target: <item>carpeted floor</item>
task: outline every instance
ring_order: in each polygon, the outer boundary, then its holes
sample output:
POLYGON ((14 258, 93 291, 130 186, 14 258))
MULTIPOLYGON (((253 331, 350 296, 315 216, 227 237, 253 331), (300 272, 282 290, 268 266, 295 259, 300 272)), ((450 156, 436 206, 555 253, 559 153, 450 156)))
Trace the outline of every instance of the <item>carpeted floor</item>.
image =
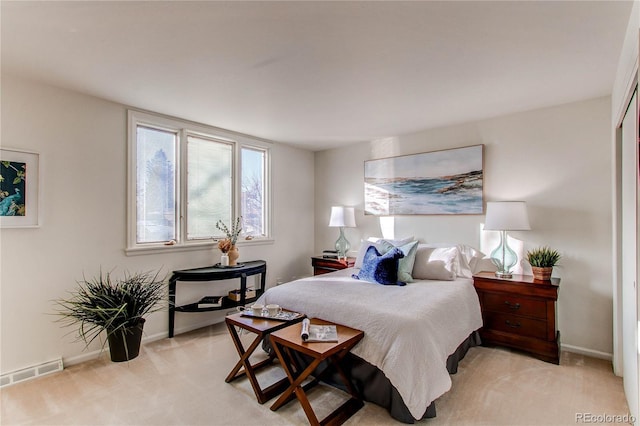
MULTIPOLYGON (((229 385, 223 381, 238 357, 224 324, 219 324, 144 345, 140 356, 128 363, 111 363, 105 355, 98 359, 69 367, 62 372, 1 389, 1 425, 31 424, 36 425, 279 425, 303 425, 309 423, 297 401, 293 401, 274 413, 268 408, 273 401, 259 405, 247 380, 242 378, 229 385)), ((460 365, 458 373, 452 376, 452 389, 436 401, 437 417, 419 422, 426 425, 573 425, 581 423, 577 415, 624 415, 628 413, 621 378, 614 376, 609 362, 570 353, 563 353, 560 366, 546 363, 525 355, 504 349, 479 347, 471 349, 460 365)), ((309 398, 320 419, 345 399, 344 394, 330 387, 321 385, 311 390, 309 398)), ((383 425, 400 424, 392 419, 384 409, 366 402, 364 407, 345 424, 383 425)), ((261 383, 268 384, 285 375, 277 364, 258 376, 261 383)), ((249 343, 252 336, 244 336, 249 343)))

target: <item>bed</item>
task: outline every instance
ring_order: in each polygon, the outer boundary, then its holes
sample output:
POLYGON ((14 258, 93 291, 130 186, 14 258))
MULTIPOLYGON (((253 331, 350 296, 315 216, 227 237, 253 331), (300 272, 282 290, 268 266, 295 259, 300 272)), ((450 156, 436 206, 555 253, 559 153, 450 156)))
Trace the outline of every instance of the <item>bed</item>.
POLYGON ((364 339, 353 349, 349 361, 353 378, 358 381, 364 398, 387 408, 392 417, 406 423, 435 415, 434 401, 451 388, 450 373, 457 368, 457 362, 469 347, 479 342, 476 332, 482 325, 479 301, 472 282, 471 262, 480 254, 464 246, 436 247, 415 243, 411 270, 417 277, 406 285, 383 285, 355 278, 367 263, 361 248, 355 267, 294 281, 271 288, 263 294, 258 302, 266 304, 278 304, 285 309, 301 312, 312 318, 320 318, 365 331, 364 339), (445 260, 436 252, 449 251, 445 260), (424 272, 430 266, 435 275, 424 272), (420 279, 425 276, 446 279, 420 279))

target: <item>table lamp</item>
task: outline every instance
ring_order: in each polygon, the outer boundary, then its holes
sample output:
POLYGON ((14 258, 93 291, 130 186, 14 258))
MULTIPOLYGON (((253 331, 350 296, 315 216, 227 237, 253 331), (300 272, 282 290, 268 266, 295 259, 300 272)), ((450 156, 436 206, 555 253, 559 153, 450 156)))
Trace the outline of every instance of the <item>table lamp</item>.
POLYGON ((335 244, 335 248, 338 254, 338 259, 342 258, 346 259, 346 254, 350 248, 350 244, 344 235, 344 227, 356 227, 354 207, 333 206, 331 209, 331 214, 329 227, 339 227, 339 237, 335 244))
POLYGON ((491 260, 497 267, 496 276, 502 278, 512 278, 511 268, 516 265, 518 258, 517 254, 508 246, 508 238, 507 231, 522 230, 530 230, 528 216, 525 202, 521 201, 507 201, 505 202, 487 202, 486 218, 484 228, 484 230, 491 230, 500 231, 500 243, 498 247, 491 252, 491 260))

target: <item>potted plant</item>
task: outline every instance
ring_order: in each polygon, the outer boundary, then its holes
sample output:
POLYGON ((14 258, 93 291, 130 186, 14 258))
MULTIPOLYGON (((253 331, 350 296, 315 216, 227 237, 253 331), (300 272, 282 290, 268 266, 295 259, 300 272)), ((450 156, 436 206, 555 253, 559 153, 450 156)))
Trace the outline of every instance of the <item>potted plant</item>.
MULTIPOLYGON (((236 266, 239 255, 236 245, 238 237, 242 229, 241 222, 242 217, 237 217, 235 223, 233 223, 230 230, 223 221, 219 219, 216 225, 217 229, 225 233, 226 238, 218 242, 218 247, 224 255, 228 255, 228 266, 236 266)), ((224 262, 220 261, 223 265, 224 262)))
POLYGON ((164 278, 159 278, 159 272, 149 272, 130 274, 126 272, 123 279, 114 279, 109 272, 105 273, 101 271, 99 275, 89 280, 85 279, 78 282, 78 289, 72 292, 69 298, 55 301, 59 308, 57 313, 62 317, 60 321, 66 326, 78 325, 78 339, 84 341, 87 347, 105 330, 109 345, 111 360, 115 362, 128 361, 138 356, 146 314, 161 310, 166 306, 162 303, 167 299, 167 288, 164 278))
POLYGON ((557 251, 545 246, 546 247, 540 247, 527 252, 527 258, 532 268, 534 279, 538 280, 549 281, 551 277, 552 270, 559 260, 561 256, 557 251))

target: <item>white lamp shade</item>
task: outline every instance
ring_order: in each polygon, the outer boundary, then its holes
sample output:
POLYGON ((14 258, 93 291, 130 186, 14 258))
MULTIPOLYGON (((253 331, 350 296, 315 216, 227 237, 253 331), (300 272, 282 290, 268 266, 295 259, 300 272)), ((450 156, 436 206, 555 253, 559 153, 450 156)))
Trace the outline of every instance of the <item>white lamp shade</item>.
POLYGON ((484 230, 510 231, 515 230, 531 230, 530 226, 525 202, 521 201, 509 201, 507 202, 487 202, 486 220, 485 221, 484 230))
POLYGON ((355 216, 355 212, 353 207, 333 206, 331 210, 331 214, 329 226, 332 227, 356 227, 355 216))

